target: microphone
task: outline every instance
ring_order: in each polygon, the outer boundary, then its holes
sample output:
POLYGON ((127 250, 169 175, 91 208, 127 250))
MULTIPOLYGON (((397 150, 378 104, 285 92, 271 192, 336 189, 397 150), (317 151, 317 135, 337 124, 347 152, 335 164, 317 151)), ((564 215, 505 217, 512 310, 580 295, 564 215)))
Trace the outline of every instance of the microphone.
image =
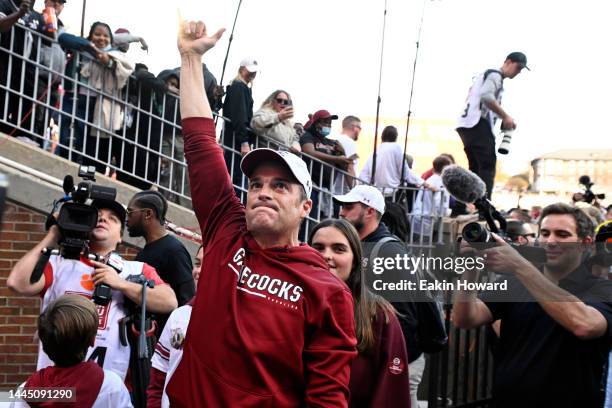
POLYGON ((590 177, 587 175, 583 175, 579 177, 579 184, 590 187, 590 186, 594 185, 591 182, 590 177))
POLYGON ((474 173, 457 165, 450 165, 445 168, 442 173, 442 182, 446 190, 457 200, 465 204, 469 204, 473 203, 486 196, 486 186, 482 179, 474 173))

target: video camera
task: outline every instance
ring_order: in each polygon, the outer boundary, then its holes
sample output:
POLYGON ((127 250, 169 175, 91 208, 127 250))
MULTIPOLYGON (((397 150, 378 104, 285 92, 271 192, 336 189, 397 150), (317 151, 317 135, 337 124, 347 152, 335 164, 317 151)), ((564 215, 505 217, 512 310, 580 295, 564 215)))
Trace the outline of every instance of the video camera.
POLYGON ((73 177, 66 174, 63 183, 63 188, 66 195, 55 204, 65 203, 61 207, 57 221, 62 237, 59 243, 61 255, 67 259, 79 259, 81 253, 88 250, 89 235, 96 226, 98 219, 98 209, 84 203, 89 199, 115 200, 116 194, 116 189, 95 184, 95 166, 81 166, 78 175, 84 180, 75 187, 73 177))
POLYGON ((486 221, 486 226, 476 222, 469 223, 462 229, 462 239, 471 244, 483 244, 496 242, 491 233, 497 234, 516 249, 522 256, 534 263, 546 263, 546 253, 543 248, 526 245, 516 245, 507 233, 507 221, 486 197, 486 185, 476 174, 459 166, 453 165, 445 168, 442 174, 443 184, 449 193, 459 201, 467 204, 472 202, 478 211, 480 217, 486 221))
MULTIPOLYGON (((119 255, 112 253, 105 257, 89 252, 89 244, 90 234, 96 226, 98 221, 98 209, 91 205, 85 204, 88 199, 114 201, 116 196, 116 189, 95 184, 95 166, 81 166, 78 175, 84 180, 75 187, 73 177, 67 174, 63 181, 64 197, 56 201, 46 223, 47 230, 54 224, 58 225, 61 235, 59 242, 60 250, 44 248, 30 278, 30 283, 34 283, 39 280, 49 259, 52 254, 60 255, 66 259, 79 260, 82 255, 91 260, 104 263, 112 267, 117 273, 121 273, 123 268, 123 261, 119 255), (60 203, 63 203, 56 221, 53 215, 60 203)), ((95 304, 105 305, 110 302, 112 295, 111 287, 104 284, 97 284, 92 297, 95 304)))
POLYGON ((583 201, 591 204, 597 199, 601 200, 605 199, 605 194, 597 194, 593 193, 591 189, 594 184, 590 179, 589 175, 584 175, 579 178, 579 183, 585 187, 585 190, 583 194, 583 201))

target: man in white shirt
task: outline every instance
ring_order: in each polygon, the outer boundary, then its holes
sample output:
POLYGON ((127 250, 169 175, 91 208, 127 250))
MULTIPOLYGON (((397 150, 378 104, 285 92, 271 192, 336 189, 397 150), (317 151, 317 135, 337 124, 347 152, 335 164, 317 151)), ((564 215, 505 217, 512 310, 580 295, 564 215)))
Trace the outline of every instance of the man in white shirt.
POLYGON ((503 82, 505 78, 513 79, 524 69, 528 69, 526 55, 520 52, 512 52, 506 58, 500 69, 489 69, 476 77, 469 91, 464 109, 458 121, 456 130, 460 135, 469 164, 469 169, 475 173, 485 182, 487 189, 487 198, 491 199, 496 170, 495 137, 493 133, 493 129, 496 119, 501 119, 501 129, 513 130, 517 127, 514 120, 501 106, 501 101, 503 90, 503 82))
MULTIPOLYGON (((430 186, 420 177, 413 172, 407 164, 400 144, 396 143, 398 136, 397 128, 393 126, 388 126, 383 129, 381 137, 382 143, 377 149, 376 168, 374 184, 377 188, 382 189, 383 193, 386 197, 391 197, 397 188, 403 184, 401 179, 402 165, 404 169, 404 181, 419 187, 423 186, 430 189, 430 186)), ((360 174, 359 178, 366 181, 371 181, 373 155, 370 156, 360 174)))
MULTIPOLYGON (((339 135, 329 136, 330 139, 338 141, 344 149, 346 157, 353 159, 353 165, 348 167, 348 173, 353 176, 357 176, 358 166, 357 141, 362 128, 360 118, 350 115, 344 118, 342 122, 342 131, 339 135)), ((333 190, 333 194, 346 194, 352 187, 354 183, 352 178, 348 177, 343 173, 338 173, 335 178, 333 190)))

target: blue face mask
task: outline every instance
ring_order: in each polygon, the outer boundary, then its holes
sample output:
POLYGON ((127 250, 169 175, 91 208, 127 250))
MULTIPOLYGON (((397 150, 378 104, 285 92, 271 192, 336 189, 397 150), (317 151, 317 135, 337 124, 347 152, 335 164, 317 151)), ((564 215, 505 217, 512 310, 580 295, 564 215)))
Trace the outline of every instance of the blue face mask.
POLYGON ((328 136, 331 132, 331 127, 322 127, 320 131, 320 134, 323 136, 328 136))

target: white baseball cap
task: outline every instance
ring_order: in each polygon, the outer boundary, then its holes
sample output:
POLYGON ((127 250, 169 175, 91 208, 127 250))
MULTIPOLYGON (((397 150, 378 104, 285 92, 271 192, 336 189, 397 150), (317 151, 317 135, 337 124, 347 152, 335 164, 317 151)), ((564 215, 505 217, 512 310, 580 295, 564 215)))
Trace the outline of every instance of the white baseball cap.
POLYGON ((380 213, 383 214, 385 210, 385 200, 383 194, 375 187, 367 185, 357 185, 348 193, 344 195, 334 195, 333 198, 340 203, 354 203, 358 202, 374 209, 380 213))
POLYGON ((253 58, 248 57, 244 59, 240 62, 240 67, 245 67, 250 73, 254 73, 258 71, 258 65, 257 61, 253 58))
POLYGON ((241 162, 240 168, 249 179, 257 166, 265 162, 275 162, 286 166, 291 173, 303 187, 306 193, 306 197, 310 199, 312 190, 312 182, 311 177, 305 162, 301 158, 294 154, 287 151, 278 151, 267 148, 259 148, 253 150, 244 156, 241 162))

